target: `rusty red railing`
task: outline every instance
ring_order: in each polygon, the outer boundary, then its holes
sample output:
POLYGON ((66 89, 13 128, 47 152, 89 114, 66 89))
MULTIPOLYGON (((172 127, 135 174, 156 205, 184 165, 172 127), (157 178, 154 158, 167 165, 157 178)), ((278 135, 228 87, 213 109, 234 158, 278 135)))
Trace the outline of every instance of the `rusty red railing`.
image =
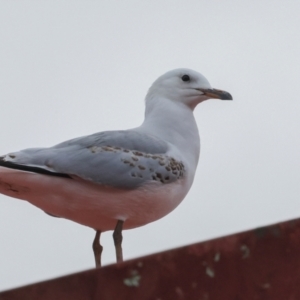
POLYGON ((300 219, 290 221, 187 246, 105 267, 75 274, 19 288, 0 293, 0 300, 30 299, 57 300, 92 300, 96 299, 107 300, 136 300, 180 300, 184 299, 193 300, 242 300, 247 299, 300 300, 300 219))

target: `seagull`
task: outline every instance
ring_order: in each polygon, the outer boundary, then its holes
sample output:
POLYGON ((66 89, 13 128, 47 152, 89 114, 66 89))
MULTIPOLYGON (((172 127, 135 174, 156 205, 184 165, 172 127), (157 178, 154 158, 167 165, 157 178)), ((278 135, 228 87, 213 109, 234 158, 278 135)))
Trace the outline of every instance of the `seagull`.
POLYGON ((123 262, 122 241, 122 230, 139 227, 162 218, 176 208, 185 197, 192 185, 200 154, 200 139, 193 111, 198 104, 208 99, 232 100, 232 96, 227 92, 213 88, 203 75, 193 70, 183 68, 170 71, 159 77, 149 89, 145 99, 145 117, 141 126, 128 130, 106 131, 69 140, 48 148, 31 148, 0 156, 0 193, 12 197, 28 201, 50 215, 71 220, 97 230, 92 245, 96 267, 101 267, 101 255, 103 248, 100 243, 100 234, 112 229, 117 262, 123 262))

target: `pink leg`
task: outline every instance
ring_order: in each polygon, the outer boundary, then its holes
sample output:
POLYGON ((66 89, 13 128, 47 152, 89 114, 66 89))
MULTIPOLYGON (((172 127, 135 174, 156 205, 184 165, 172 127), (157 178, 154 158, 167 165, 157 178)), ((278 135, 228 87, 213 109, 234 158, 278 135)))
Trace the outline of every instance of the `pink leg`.
POLYGON ((121 247, 122 241, 122 230, 124 221, 118 220, 117 224, 113 233, 114 245, 115 245, 116 253, 116 258, 117 262, 121 262, 123 261, 122 246, 121 247))
POLYGON ((103 248, 100 243, 100 239, 101 231, 97 230, 96 229, 96 234, 92 245, 95 259, 96 268, 101 267, 101 255, 103 248))

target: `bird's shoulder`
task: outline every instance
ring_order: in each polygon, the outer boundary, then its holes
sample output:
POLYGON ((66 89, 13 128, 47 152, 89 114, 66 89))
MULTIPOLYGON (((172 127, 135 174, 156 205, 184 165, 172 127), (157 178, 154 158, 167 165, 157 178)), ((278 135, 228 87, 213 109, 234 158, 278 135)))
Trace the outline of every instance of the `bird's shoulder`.
POLYGON ((148 134, 139 132, 134 130, 120 130, 116 131, 105 131, 86 136, 81 137, 69 140, 59 144, 52 148, 60 148, 60 149, 68 147, 88 148, 97 147, 109 147, 118 149, 119 148, 138 151, 155 154, 161 153, 162 154, 167 152, 170 147, 169 143, 153 135, 148 134))

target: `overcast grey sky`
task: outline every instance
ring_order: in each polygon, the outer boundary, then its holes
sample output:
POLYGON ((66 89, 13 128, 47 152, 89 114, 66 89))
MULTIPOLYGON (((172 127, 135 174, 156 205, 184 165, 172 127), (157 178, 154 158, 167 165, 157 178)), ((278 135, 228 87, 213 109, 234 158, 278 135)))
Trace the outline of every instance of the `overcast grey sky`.
MULTIPOLYGON (((200 161, 192 189, 180 206, 165 218, 143 227, 125 232, 123 246, 125 259, 132 258, 300 216, 300 117, 300 55, 299 15, 300 2, 296 0, 208 1, 132 1, 8 1, 0 0, 0 128, 0 154, 31 147, 50 146, 71 138, 100 131, 136 127, 143 121, 144 97, 149 87, 157 77, 169 70, 180 67, 195 69, 205 75, 213 87, 230 91, 235 101, 207 101, 196 108, 195 113, 201 136, 201 150, 200 161)), ((52 218, 26 202, 0 195, 0 290, 14 287, 87 269, 94 266, 91 244, 94 237, 94 230, 66 220, 52 218)), ((104 264, 109 264, 115 261, 111 231, 102 235, 104 264)))

